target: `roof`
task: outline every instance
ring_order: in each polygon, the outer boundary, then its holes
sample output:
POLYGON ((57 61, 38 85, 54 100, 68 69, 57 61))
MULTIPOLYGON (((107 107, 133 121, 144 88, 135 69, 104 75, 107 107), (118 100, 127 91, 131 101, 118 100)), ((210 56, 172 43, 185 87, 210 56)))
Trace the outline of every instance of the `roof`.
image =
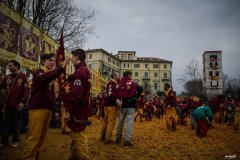
POLYGON ((203 55, 206 54, 218 53, 222 53, 222 51, 218 50, 220 51, 215 51, 217 50, 213 51, 205 51, 203 54, 203 55))
POLYGON ((86 53, 95 52, 99 52, 99 51, 104 53, 109 56, 119 61, 121 61, 121 59, 120 59, 112 54, 113 53, 110 53, 105 50, 101 48, 97 49, 89 49, 85 51, 86 53))
POLYGON ((116 56, 122 53, 133 53, 135 57, 136 53, 136 51, 118 51, 118 54, 114 55, 116 56))
POLYGON ((115 56, 119 55, 120 52, 129 53, 134 53, 134 54, 137 52, 133 51, 118 51, 118 54, 116 55, 114 55, 101 48, 97 49, 90 49, 86 50, 86 53, 95 52, 102 52, 111 57, 121 62, 143 62, 158 63, 171 63, 172 65, 172 61, 170 61, 158 58, 152 57, 137 57, 137 60, 124 60, 120 59, 117 57, 115 56))
POLYGON ((172 63, 172 61, 170 61, 158 58, 152 57, 137 57, 137 60, 140 61, 153 62, 159 62, 172 63))

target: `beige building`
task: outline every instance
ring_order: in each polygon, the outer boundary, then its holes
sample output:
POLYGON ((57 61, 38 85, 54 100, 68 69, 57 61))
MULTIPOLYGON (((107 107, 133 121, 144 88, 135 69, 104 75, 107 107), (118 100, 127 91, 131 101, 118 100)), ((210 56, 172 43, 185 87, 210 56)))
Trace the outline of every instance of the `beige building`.
POLYGON ((164 83, 170 83, 171 85, 172 80, 172 76, 171 72, 172 66, 172 61, 169 61, 157 58, 147 57, 137 57, 135 51, 119 51, 117 55, 114 55, 102 49, 93 49, 91 50, 87 50, 87 63, 90 68, 96 71, 100 70, 101 75, 109 79, 112 72, 117 71, 122 76, 123 72, 127 71, 127 70, 132 72, 132 79, 144 88, 144 91, 150 91, 151 95, 153 96, 157 95, 157 91, 163 91, 164 83))

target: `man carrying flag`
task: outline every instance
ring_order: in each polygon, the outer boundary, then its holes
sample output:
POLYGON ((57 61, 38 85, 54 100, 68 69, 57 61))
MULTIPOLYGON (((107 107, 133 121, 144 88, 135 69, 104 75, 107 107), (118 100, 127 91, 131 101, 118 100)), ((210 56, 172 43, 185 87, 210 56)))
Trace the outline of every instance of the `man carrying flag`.
MULTIPOLYGON (((27 138, 23 155, 22 160, 30 160, 34 159, 39 158, 39 151, 41 147, 46 136, 50 121, 52 109, 54 108, 55 104, 55 95, 54 80, 62 75, 65 71, 66 65, 71 61, 68 58, 64 60, 64 57, 60 63, 59 58, 57 58, 58 64, 57 63, 58 68, 54 69, 55 63, 55 58, 54 54, 43 54, 41 57, 41 62, 43 66, 34 73, 32 86, 31 87, 31 93, 28 106, 29 112, 29 128, 27 138)), ((62 41, 63 43, 63 38, 62 41)))
POLYGON ((52 109, 54 108, 55 103, 55 99, 54 80, 60 76, 64 71, 66 67, 70 60, 71 59, 67 59, 56 69, 54 69, 55 63, 55 59, 53 54, 45 54, 41 56, 41 60, 43 67, 39 69, 34 73, 32 86, 31 87, 31 93, 28 106, 29 112, 29 128, 22 160, 33 160, 39 157, 39 150, 41 147, 46 136, 50 121, 52 109))

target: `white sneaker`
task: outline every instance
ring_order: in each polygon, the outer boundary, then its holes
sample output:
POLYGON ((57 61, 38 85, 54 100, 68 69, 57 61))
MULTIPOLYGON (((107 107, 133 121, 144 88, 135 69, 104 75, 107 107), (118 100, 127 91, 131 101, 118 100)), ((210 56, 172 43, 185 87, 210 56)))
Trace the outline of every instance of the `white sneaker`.
POLYGON ((12 147, 16 148, 18 146, 18 142, 13 142, 12 145, 12 147))

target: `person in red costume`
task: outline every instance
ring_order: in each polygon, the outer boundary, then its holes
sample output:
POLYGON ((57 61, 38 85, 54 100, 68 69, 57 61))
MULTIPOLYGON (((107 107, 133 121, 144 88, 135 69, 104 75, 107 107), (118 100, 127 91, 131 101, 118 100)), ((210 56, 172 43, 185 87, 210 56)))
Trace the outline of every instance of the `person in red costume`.
POLYGON ((202 101, 199 97, 195 96, 192 96, 188 98, 188 108, 190 113, 191 123, 192 130, 195 130, 195 122, 196 124, 195 119, 194 114, 193 114, 196 108, 201 106, 203 105, 202 101))
POLYGON ((13 60, 8 63, 8 69, 10 70, 11 74, 7 75, 4 79, 0 85, 0 89, 5 89, 6 93, 5 100, 5 104, 3 110, 5 116, 4 119, 3 133, 1 143, 0 145, 9 146, 9 142, 8 140, 10 132, 10 127, 12 127, 13 136, 12 141, 12 147, 17 147, 20 140, 19 136, 21 127, 22 125, 22 112, 24 107, 27 102, 29 94, 29 90, 27 86, 27 78, 26 74, 25 74, 20 71, 20 65, 17 61, 13 60))
POLYGON ((143 90, 143 88, 137 85, 131 78, 131 74, 133 74, 129 71, 125 71, 127 72, 124 72, 123 77, 121 80, 120 85, 117 85, 115 94, 116 92, 117 97, 122 98, 122 105, 120 111, 119 121, 117 131, 116 143, 120 143, 121 142, 123 126, 126 118, 126 131, 124 145, 127 146, 132 146, 131 139, 132 128, 134 119, 134 116, 136 104, 137 99, 140 97, 143 90))
POLYGON ((154 112, 154 106, 152 101, 149 101, 145 104, 146 106, 147 117, 146 120, 151 121, 152 121, 152 116, 154 112))
POLYGON ((140 116, 140 122, 142 122, 142 118, 145 116, 143 116, 144 106, 145 102, 144 93, 142 93, 140 98, 138 99, 136 104, 137 110, 137 111, 134 117, 134 121, 137 121, 137 117, 140 116))
POLYGON ((182 125, 183 116, 183 112, 182 108, 183 106, 183 102, 184 98, 182 97, 177 97, 176 102, 176 110, 178 115, 177 124, 182 125))
POLYGON ((118 96, 117 98, 114 94, 116 87, 120 80, 119 73, 115 72, 113 72, 111 76, 111 80, 108 82, 107 87, 106 94, 108 95, 105 97, 104 108, 104 115, 101 130, 101 140, 105 142, 106 143, 111 143, 112 141, 111 139, 113 130, 115 125, 117 114, 118 107, 117 102, 118 96))
POLYGON ((96 114, 97 118, 101 120, 101 122, 104 116, 104 102, 105 104, 104 100, 106 96, 106 92, 105 87, 102 87, 102 89, 98 96, 97 97, 97 113, 96 114))
POLYGON ((176 107, 176 94, 170 86, 170 84, 166 83, 168 84, 164 84, 164 88, 166 92, 165 93, 165 102, 167 107, 166 110, 166 121, 167 129, 174 131, 176 131, 176 121, 177 115, 175 107, 176 107))
POLYGON ((41 61, 43 66, 35 72, 33 77, 31 89, 31 93, 28 106, 29 120, 29 127, 24 151, 22 159, 25 160, 35 159, 39 157, 39 150, 41 147, 46 136, 48 130, 51 117, 52 110, 55 105, 55 99, 54 80, 61 76, 70 60, 70 59, 66 58, 62 65, 55 69, 54 70, 55 63, 55 59, 54 54, 45 54, 41 56, 41 61))
POLYGON ((212 97, 211 98, 209 101, 209 104, 213 112, 214 120, 215 118, 215 123, 220 123, 220 124, 224 122, 224 118, 225 106, 225 97, 223 95, 220 95, 212 97))
POLYGON ((87 126, 90 108, 90 98, 91 78, 91 74, 85 62, 86 56, 86 52, 82 49, 78 49, 73 51, 72 52, 72 62, 75 67, 75 71, 73 74, 73 78, 70 84, 69 90, 67 92, 66 97, 64 101, 66 111, 66 115, 65 117, 67 126, 69 127, 71 131, 70 135, 71 135, 72 142, 71 147, 70 160, 80 159, 89 160, 88 141, 86 127, 87 126))

